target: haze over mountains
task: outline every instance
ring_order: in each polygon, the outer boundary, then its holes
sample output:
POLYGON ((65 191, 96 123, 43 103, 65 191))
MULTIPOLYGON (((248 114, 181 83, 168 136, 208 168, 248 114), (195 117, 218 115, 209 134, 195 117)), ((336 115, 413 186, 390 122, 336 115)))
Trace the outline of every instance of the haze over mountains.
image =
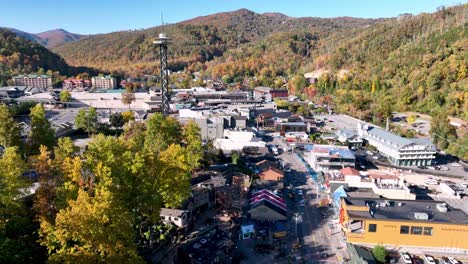
POLYGON ((49 30, 44 32, 38 33, 30 33, 26 32, 16 29, 10 28, 6 28, 14 32, 18 35, 27 39, 38 43, 48 48, 52 48, 66 43, 78 40, 86 36, 87 35, 82 35, 69 32, 63 29, 59 29, 49 30))

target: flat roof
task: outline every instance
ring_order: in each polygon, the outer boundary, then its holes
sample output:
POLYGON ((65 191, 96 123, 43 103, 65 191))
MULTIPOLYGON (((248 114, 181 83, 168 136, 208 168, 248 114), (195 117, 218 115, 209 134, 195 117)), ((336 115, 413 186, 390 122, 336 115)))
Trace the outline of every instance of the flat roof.
POLYGON ((367 211, 348 210, 348 214, 352 218, 381 219, 410 221, 427 222, 449 223, 462 224, 468 224, 468 215, 461 210, 450 207, 447 205, 448 210, 445 213, 438 210, 437 205, 440 204, 447 204, 442 201, 414 200, 402 200, 379 198, 369 198, 347 197, 343 197, 344 201, 349 205, 366 206, 371 209, 367 211), (428 215, 428 220, 423 220, 415 218, 415 213, 424 213, 428 215), (382 205, 386 203, 386 207, 382 205))

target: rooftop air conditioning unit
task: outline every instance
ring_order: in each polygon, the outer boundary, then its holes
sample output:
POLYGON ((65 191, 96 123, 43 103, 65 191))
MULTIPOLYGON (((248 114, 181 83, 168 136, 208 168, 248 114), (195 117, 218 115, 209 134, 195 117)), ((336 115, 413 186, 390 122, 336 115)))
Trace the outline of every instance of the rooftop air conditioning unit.
POLYGON ((442 204, 437 204, 436 206, 438 210, 439 211, 443 213, 446 213, 448 211, 447 204, 445 203, 440 203, 442 204))
POLYGON ((418 220, 429 220, 429 215, 427 213, 415 212, 414 214, 414 218, 418 220))

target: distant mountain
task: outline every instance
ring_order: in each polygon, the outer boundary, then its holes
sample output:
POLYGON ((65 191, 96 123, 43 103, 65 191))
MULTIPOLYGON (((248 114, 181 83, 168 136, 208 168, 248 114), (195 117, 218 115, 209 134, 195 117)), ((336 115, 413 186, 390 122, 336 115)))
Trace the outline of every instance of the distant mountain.
POLYGON ((78 34, 71 33, 63 29, 54 29, 56 30, 51 30, 35 34, 38 37, 43 41, 43 45, 49 48, 52 48, 61 45, 65 43, 76 41, 87 36, 78 34))
POLYGON ((125 74, 151 73, 158 70, 156 48, 152 42, 164 30, 173 41, 170 50, 172 59, 170 64, 173 70, 179 70, 223 56, 226 51, 258 41, 272 34, 288 32, 293 35, 297 32, 308 32, 310 38, 319 39, 338 31, 348 31, 356 29, 362 29, 385 20, 381 19, 337 18, 292 18, 284 16, 268 14, 264 15, 256 13, 246 9, 241 9, 236 11, 220 13, 199 17, 174 24, 134 31, 124 31, 95 35, 73 42, 58 46, 52 49, 62 56, 72 65, 89 66, 125 74))
POLYGON ((35 36, 19 31, 12 31, 4 28, 0 28, 0 86, 10 84, 11 77, 18 74, 25 74, 42 72, 53 76, 54 84, 58 84, 64 76, 73 76, 85 72, 91 75, 98 74, 96 70, 84 67, 71 67, 58 55, 41 45, 35 41, 30 39, 35 36))
POLYGON ((415 15, 405 14, 394 18, 380 19, 364 19, 347 17, 329 18, 318 18, 310 17, 296 18, 277 13, 259 14, 246 9, 198 17, 174 24, 135 31, 125 31, 96 35, 58 46, 53 49, 72 65, 93 67, 124 75, 154 74, 158 72, 158 51, 152 42, 160 32, 165 32, 173 39, 169 50, 170 66, 172 70, 183 70, 187 73, 199 72, 229 82, 280 87, 286 83, 291 92, 304 93, 305 81, 289 81, 305 72, 318 71, 330 73, 321 77, 313 88, 323 95, 332 95, 339 111, 369 117, 381 118, 390 107, 395 111, 416 111, 427 113, 443 110, 454 116, 468 118, 468 99, 466 91, 468 84, 467 54, 468 26, 466 19, 468 4, 440 8, 437 12, 415 15), (383 97, 387 106, 382 106, 383 97))
POLYGON ((77 34, 71 33, 63 29, 56 29, 43 32, 39 33, 30 33, 22 31, 17 29, 11 28, 6 28, 9 30, 22 37, 27 39, 38 43, 48 48, 52 48, 61 45, 65 43, 72 42, 88 36, 77 34))

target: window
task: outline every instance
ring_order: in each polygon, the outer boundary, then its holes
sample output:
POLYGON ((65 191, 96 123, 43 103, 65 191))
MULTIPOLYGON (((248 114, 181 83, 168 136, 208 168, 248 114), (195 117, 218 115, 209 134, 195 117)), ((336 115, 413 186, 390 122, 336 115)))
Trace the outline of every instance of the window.
POLYGON ((176 217, 174 217, 174 221, 177 221, 180 220, 176 217))
POLYGON ((420 227, 416 226, 412 226, 411 229, 411 234, 417 235, 421 235, 422 233, 422 227, 418 226, 420 227))
POLYGON ((432 232, 433 228, 431 227, 424 227, 424 231, 423 235, 427 236, 431 236, 432 234, 432 232))
POLYGON ((368 231, 371 232, 376 232, 377 230, 377 225, 375 224, 369 224, 369 226, 368 231))
POLYGON ((165 219, 165 216, 161 216, 162 219, 165 219))
POLYGON ((400 226, 400 234, 409 234, 409 228, 410 230, 409 226, 402 226, 404 225, 400 226))

